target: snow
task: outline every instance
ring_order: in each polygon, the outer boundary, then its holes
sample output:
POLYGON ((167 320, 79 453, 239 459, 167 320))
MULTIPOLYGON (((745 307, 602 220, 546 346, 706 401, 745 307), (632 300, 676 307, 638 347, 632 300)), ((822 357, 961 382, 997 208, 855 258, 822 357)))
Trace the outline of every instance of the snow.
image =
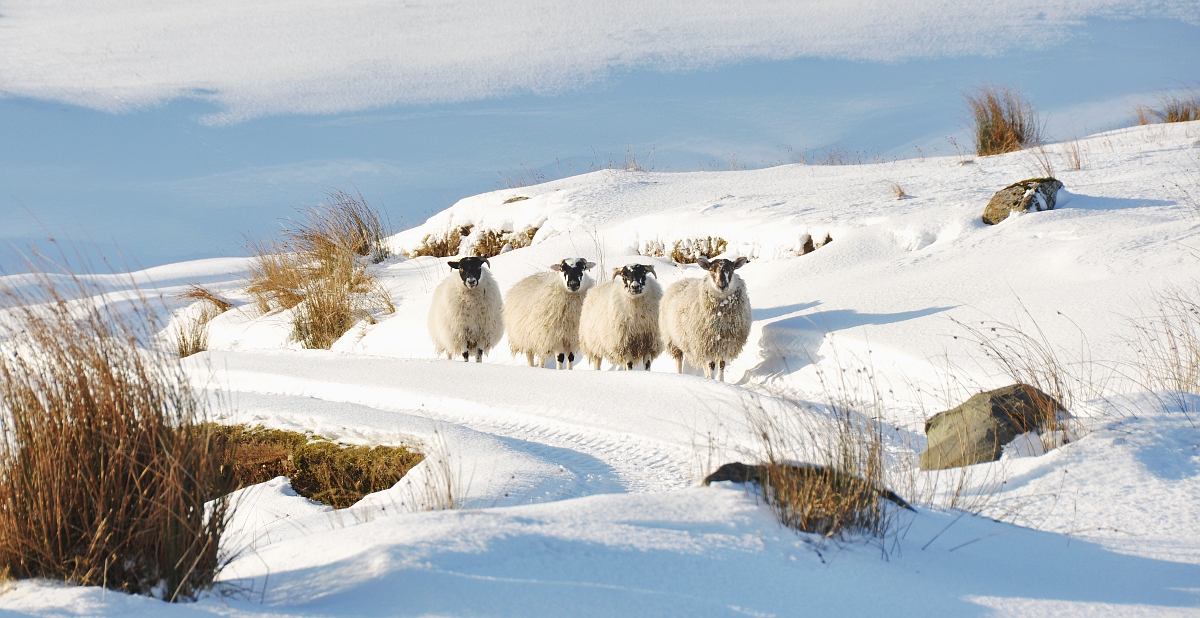
POLYGON ((816 57, 887 61, 939 56, 994 55, 1017 49, 1042 47, 1067 35, 1069 28, 1091 18, 1167 18, 1197 24, 1194 3, 1133 0, 985 3, 950 0, 941 2, 861 0, 834 4, 775 2, 733 7, 723 2, 616 2, 603 5, 530 1, 493 6, 464 1, 398 4, 379 0, 328 3, 312 0, 286 3, 225 1, 200 3, 115 0, 85 3, 16 1, 4 5, 5 38, 0 39, 0 73, 5 94, 61 101, 107 111, 123 111, 184 97, 212 101, 224 108, 209 121, 224 122, 280 113, 324 114, 397 104, 470 100, 522 92, 555 93, 592 81, 611 71, 646 66, 662 70, 700 69, 744 60, 816 57))
MULTIPOLYGON (((177 321, 194 308, 170 295, 186 281, 202 279, 238 305, 211 323, 210 350, 183 361, 196 386, 211 389, 221 420, 307 430, 351 444, 409 444, 430 455, 396 486, 337 512, 295 495, 283 477, 242 491, 224 550, 231 560, 215 593, 183 606, 35 580, 5 584, 0 610, 54 615, 786 615, 887 613, 949 615, 1200 615, 1200 431, 1182 411, 1164 406, 1130 375, 1129 321, 1144 313, 1155 291, 1200 281, 1195 254, 1200 223, 1192 198, 1200 161, 1200 123, 1128 128, 1081 138, 1088 165, 1068 170, 1061 145, 1047 148, 1064 188, 1054 210, 1012 216, 994 227, 978 220, 991 194, 1017 180, 1041 175, 1030 152, 982 158, 936 157, 851 166, 783 166, 751 171, 664 173, 611 170, 473 196, 390 240, 396 248, 412 248, 427 235, 465 224, 497 231, 539 226, 535 244, 490 259, 501 289, 568 256, 592 259, 599 279, 630 260, 654 264, 663 285, 702 271, 637 254, 643 243, 719 235, 729 241, 729 254, 754 258, 740 270, 755 310, 750 342, 720 383, 674 372, 673 360, 660 357, 650 371, 532 370, 501 345, 481 364, 436 360, 424 326, 433 287, 450 272, 443 259, 397 257, 371 267, 392 298, 397 312, 355 327, 328 351, 298 349, 283 314, 257 315, 243 290, 245 262, 190 262, 137 273, 140 286, 156 286, 177 321), (700 486, 703 476, 726 461, 750 461, 760 450, 751 414, 824 416, 792 406, 787 398, 822 403, 831 384, 854 392, 878 388, 894 489, 919 506, 916 513, 893 512, 895 527, 883 540, 824 541, 780 527, 750 488, 728 483, 700 486), (1106 383, 1110 398, 1077 402, 1071 442, 1045 452, 1037 435, 1009 448, 1000 461, 961 471, 918 473, 908 468, 924 446, 923 420, 978 390, 1008 383, 963 327, 983 320, 1036 325, 1068 359, 1085 348, 1098 367, 1126 370, 1106 383), (464 509, 440 510, 437 490, 448 482, 464 509), (798 255, 804 237, 834 239, 809 255, 798 255), (913 197, 897 201, 891 181, 913 197)), ((110 295, 128 294, 127 278, 100 279, 110 295)))

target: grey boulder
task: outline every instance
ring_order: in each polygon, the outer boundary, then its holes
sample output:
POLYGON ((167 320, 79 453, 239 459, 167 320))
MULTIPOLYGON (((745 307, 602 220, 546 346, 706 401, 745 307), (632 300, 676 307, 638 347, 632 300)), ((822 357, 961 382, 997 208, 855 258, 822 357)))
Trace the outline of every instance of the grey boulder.
POLYGON ((1068 415, 1058 401, 1033 386, 1022 384, 1014 384, 1002 388, 974 395, 961 405, 930 417, 925 423, 927 447, 920 457, 920 469, 925 470, 936 470, 994 461, 1000 458, 1004 446, 1020 435, 1031 431, 1044 432, 1068 415))
POLYGON ((1032 208, 1037 211, 1050 210, 1055 208, 1057 192, 1064 187, 1061 182, 1053 178, 1032 178, 1015 183, 997 192, 988 203, 982 217, 984 223, 994 225, 1004 220, 1013 212, 1025 212, 1032 208))

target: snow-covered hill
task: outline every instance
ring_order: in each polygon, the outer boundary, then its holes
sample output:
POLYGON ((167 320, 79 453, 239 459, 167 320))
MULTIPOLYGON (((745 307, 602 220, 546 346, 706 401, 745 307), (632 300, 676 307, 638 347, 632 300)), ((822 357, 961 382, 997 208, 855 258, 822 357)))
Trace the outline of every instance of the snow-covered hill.
MULTIPOLYGON (((435 453, 396 487, 337 513, 294 495, 282 480, 243 490, 221 594, 185 606, 42 582, 8 583, 0 609, 69 614, 386 615, 601 615, 1018 614, 1200 615, 1200 432, 1182 413, 1165 411, 1131 379, 1130 321, 1146 311, 1155 292, 1200 281, 1200 122, 1125 129, 1080 139, 1083 169, 1069 170, 1065 145, 987 158, 942 157, 845 166, 785 166, 751 171, 668 173, 612 170, 470 197, 391 240, 396 249, 411 250, 426 237, 471 224, 474 233, 539 228, 532 245, 491 258, 492 270, 503 288, 568 256, 599 261, 597 277, 633 260, 655 265, 663 285, 702 271, 638 253, 650 246, 713 236, 728 240, 728 253, 753 258, 740 272, 748 284, 755 320, 749 344, 721 384, 675 373, 672 360, 660 357, 650 372, 532 370, 501 346, 482 365, 436 360, 424 326, 433 288, 449 271, 443 258, 395 258, 374 267, 397 312, 354 328, 329 351, 309 351, 290 341, 286 317, 234 309, 211 322, 210 351, 185 360, 197 383, 225 393, 228 420, 310 430, 351 443, 417 443, 435 453), (1115 401, 1079 402, 1081 440, 1045 454, 977 466, 964 491, 995 520, 944 507, 946 475, 912 473, 906 491, 927 502, 882 543, 822 543, 777 525, 768 510, 738 486, 699 487, 701 477, 726 460, 751 456, 760 447, 746 420, 753 396, 774 412, 786 408, 782 395, 821 402, 823 377, 871 374, 880 389, 892 456, 910 463, 924 446, 922 420, 973 391, 1008 382, 963 327, 983 321, 1019 322, 1070 356, 1085 350, 1098 374, 1118 370, 1106 384, 1115 401), (979 220, 991 194, 1016 180, 1042 175, 1045 160, 1065 185, 1056 210, 1014 216, 994 227, 979 220), (427 485, 449 478, 467 509, 421 513, 427 485), (801 256, 805 235, 833 242, 801 256)), ((181 263, 135 274, 140 286, 154 285, 180 314, 192 310, 171 296, 192 279, 242 303, 245 260, 181 263)), ((855 377, 849 387, 870 386, 870 379, 855 377)), ((119 297, 122 281, 105 281, 119 297)))

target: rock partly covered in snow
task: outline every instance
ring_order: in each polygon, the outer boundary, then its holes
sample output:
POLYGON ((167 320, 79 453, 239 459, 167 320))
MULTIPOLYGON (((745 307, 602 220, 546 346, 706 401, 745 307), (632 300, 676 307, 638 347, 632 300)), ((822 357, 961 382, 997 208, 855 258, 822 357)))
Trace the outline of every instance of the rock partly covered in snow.
POLYGON ((1058 401, 1034 387, 1022 384, 1015 384, 975 395, 961 405, 930 417, 925 423, 927 447, 920 457, 920 469, 925 470, 943 469, 999 460, 1005 446, 1018 436, 1031 431, 1041 431, 1047 428, 1048 420, 1064 417, 1066 413, 1058 401))
POLYGON ((1033 178, 1014 183, 997 192, 988 203, 982 217, 984 223, 994 225, 1004 220, 1013 212, 1025 212, 1031 208, 1041 211, 1055 209, 1057 191, 1063 188, 1063 183, 1053 178, 1033 178))

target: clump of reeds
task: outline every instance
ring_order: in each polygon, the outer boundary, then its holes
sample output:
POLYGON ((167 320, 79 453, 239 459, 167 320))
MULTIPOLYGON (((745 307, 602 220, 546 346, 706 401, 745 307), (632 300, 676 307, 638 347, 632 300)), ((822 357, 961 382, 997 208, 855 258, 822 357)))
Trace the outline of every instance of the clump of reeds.
POLYGON ((1161 123, 1186 122, 1200 120, 1200 95, 1193 88, 1188 88, 1185 93, 1160 93, 1157 97, 1157 107, 1145 105, 1136 105, 1133 110, 1135 118, 1139 125, 1161 123))
POLYGON ((178 357, 183 358, 207 350, 210 320, 233 307, 232 303, 198 284, 191 284, 179 297, 185 299, 192 299, 201 303, 198 315, 181 315, 174 331, 174 343, 178 357))
POLYGON ((376 446, 348 446, 298 432, 241 425, 225 426, 213 425, 210 430, 224 437, 230 446, 231 462, 236 488, 263 482, 279 476, 290 477, 292 487, 298 494, 337 508, 346 508, 361 500, 365 495, 392 487, 414 466, 424 459, 422 455, 402 447, 376 446))
POLYGON ((34 274, 38 287, 19 290, 0 287, 0 340, 4 351, 0 358, 0 568, 16 578, 51 578, 79 585, 93 585, 175 601, 191 598, 212 585, 219 568, 218 547, 228 516, 228 502, 212 492, 225 484, 220 443, 197 423, 205 418, 207 399, 193 391, 170 352, 151 346, 154 330, 146 301, 134 302, 134 311, 124 314, 96 300, 94 291, 75 278, 69 294, 61 292, 48 274, 34 274))
POLYGON ((327 349, 361 319, 373 323, 375 310, 390 313, 394 308, 388 295, 360 258, 374 261, 387 256, 378 227, 372 225, 380 219, 364 202, 348 198, 345 194, 335 193, 332 203, 303 210, 304 220, 285 230, 282 240, 251 242, 249 247, 255 258, 250 269, 250 282, 247 289, 261 313, 292 309, 293 337, 307 348, 327 349))
POLYGON ((1190 416, 1194 411, 1192 401, 1186 394, 1200 395, 1200 301, 1197 292, 1175 287, 1155 295, 1149 312, 1145 315, 1130 319, 1133 335, 1128 342, 1134 349, 1137 359, 1137 368, 1141 371, 1144 384, 1151 389, 1162 392, 1168 401, 1190 416))
POLYGON ((965 96, 973 122, 972 131, 977 154, 983 156, 1012 152, 1042 142, 1043 128, 1035 107, 1014 88, 992 84, 984 84, 965 96))
POLYGON ((818 371, 823 390, 822 402, 810 402, 796 398, 784 399, 782 409, 770 410, 757 401, 747 406, 749 417, 761 440, 762 495, 781 523, 794 529, 827 537, 862 536, 879 539, 895 528, 895 507, 910 508, 904 500, 888 489, 891 474, 885 449, 880 397, 869 369, 860 369, 828 378, 818 371), (865 384, 851 384, 849 376, 866 379, 865 384), (865 395, 859 392, 860 386, 868 389, 865 395))

